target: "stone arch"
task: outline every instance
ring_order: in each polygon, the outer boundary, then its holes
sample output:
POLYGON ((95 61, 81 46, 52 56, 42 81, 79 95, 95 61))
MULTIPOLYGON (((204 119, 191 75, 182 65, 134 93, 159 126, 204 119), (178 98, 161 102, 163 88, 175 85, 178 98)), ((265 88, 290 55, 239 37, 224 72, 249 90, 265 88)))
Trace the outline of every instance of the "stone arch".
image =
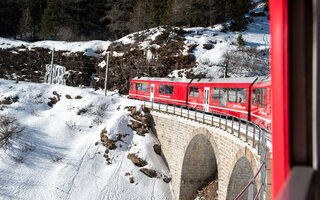
POLYGON ((213 178, 218 176, 218 161, 217 157, 218 153, 217 151, 217 147, 214 141, 210 140, 210 135, 208 130, 203 128, 195 129, 193 136, 185 149, 185 153, 182 166, 181 175, 181 179, 179 199, 182 200, 187 200, 192 199, 195 195, 197 191, 208 179, 213 178))
MULTIPOLYGON (((229 181, 227 189, 227 195, 226 199, 228 200, 235 199, 235 198, 243 189, 249 182, 257 171, 257 165, 254 157, 251 151, 246 148, 248 147, 244 147, 237 152, 236 156, 229 169, 229 173, 230 171, 231 173, 229 176, 229 181)), ((246 191, 242 197, 242 198, 239 199, 248 199, 248 191, 246 191)), ((254 196, 257 192, 257 182, 255 182, 254 187, 254 196)), ((257 180, 255 181, 259 181, 261 180, 257 180)))

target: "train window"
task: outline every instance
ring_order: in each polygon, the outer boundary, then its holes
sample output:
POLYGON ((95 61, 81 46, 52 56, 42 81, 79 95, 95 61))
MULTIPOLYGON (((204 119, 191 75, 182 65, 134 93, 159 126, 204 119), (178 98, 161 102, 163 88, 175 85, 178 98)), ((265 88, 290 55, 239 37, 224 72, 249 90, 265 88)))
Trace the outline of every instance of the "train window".
POLYGON ((190 87, 189 96, 190 97, 197 97, 198 99, 199 95, 199 87, 190 87))
POLYGON ((247 96, 246 91, 248 91, 244 88, 240 88, 238 89, 237 90, 237 103, 246 103, 246 94, 247 96))
POLYGON ((166 85, 160 84, 159 91, 159 93, 164 94, 166 94, 173 95, 174 87, 173 85, 166 85))
POLYGON ((133 83, 130 83, 130 90, 133 90, 133 83))
POLYGON ((267 106, 267 88, 262 88, 262 107, 266 108, 267 106))
POLYGON ((252 102, 253 105, 266 108, 267 106, 267 88, 255 88, 257 89, 253 89, 253 93, 252 102))
POLYGON ((141 91, 148 92, 148 83, 136 83, 135 88, 136 86, 136 91, 141 91))
POLYGON ((220 88, 213 88, 213 100, 220 100, 220 88))
POLYGON ((220 88, 220 106, 226 107, 227 106, 228 94, 227 90, 229 89, 225 88, 220 88))
POLYGON ((231 102, 236 102, 237 98, 237 89, 233 88, 229 88, 228 91, 228 101, 231 102))
POLYGON ((259 89, 253 89, 252 104, 256 106, 259 106, 260 104, 261 95, 260 94, 261 90, 259 89))

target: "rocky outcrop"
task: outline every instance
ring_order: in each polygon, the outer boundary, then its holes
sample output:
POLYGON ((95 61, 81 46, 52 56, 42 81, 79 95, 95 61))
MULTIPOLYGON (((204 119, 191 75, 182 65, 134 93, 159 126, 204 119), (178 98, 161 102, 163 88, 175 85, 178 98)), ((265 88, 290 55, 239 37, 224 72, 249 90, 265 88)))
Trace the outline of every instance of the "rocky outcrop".
POLYGON ((135 153, 132 153, 128 154, 127 158, 132 161, 135 165, 139 167, 143 167, 147 165, 148 164, 147 161, 146 161, 141 158, 136 154, 135 153))
POLYGON ((151 178, 153 178, 157 177, 157 172, 155 170, 146 168, 141 168, 140 171, 144 173, 146 175, 151 178))
POLYGON ((131 112, 130 115, 133 119, 134 120, 130 120, 130 124, 128 126, 138 134, 138 135, 143 136, 148 133, 151 127, 152 119, 152 117, 147 108, 142 108, 147 112, 142 113, 138 111, 137 111, 136 107, 125 107, 125 109, 127 109, 131 112))

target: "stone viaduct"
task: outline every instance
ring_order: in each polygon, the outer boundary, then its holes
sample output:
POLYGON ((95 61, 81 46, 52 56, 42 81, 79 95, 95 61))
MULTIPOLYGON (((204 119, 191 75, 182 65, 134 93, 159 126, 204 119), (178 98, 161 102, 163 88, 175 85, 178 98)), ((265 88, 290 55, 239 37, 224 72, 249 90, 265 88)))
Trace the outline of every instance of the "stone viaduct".
MULTIPOLYGON (((218 178, 218 188, 217 192, 219 200, 230 199, 234 199, 248 183, 260 167, 260 157, 255 149, 249 144, 240 139, 235 136, 230 134, 230 129, 226 131, 214 126, 208 125, 189 119, 170 114, 155 111, 151 111, 154 122, 154 131, 161 143, 163 156, 170 170, 172 177, 172 186, 175 199, 184 200, 192 199, 195 195, 198 188, 202 186, 207 179, 212 178, 218 178)), ((267 172, 265 199, 271 199, 271 172, 270 153, 268 153, 267 172)), ((260 175, 256 180, 254 189, 254 193, 257 193, 257 189, 260 185, 260 175)), ((246 193, 242 199, 247 199, 248 195, 246 193)))

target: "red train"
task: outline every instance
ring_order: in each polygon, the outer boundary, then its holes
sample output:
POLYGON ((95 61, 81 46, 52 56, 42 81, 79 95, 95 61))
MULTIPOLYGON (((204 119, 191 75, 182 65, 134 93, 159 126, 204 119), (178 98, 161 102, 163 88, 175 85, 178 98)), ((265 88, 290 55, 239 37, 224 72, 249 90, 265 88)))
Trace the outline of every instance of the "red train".
POLYGON ((150 78, 144 77, 132 79, 130 85, 129 98, 145 100, 187 107, 200 110, 207 112, 221 113, 230 115, 251 121, 265 128, 270 130, 271 126, 271 119, 270 76, 265 77, 234 78, 216 79, 189 79, 167 78, 150 78))

